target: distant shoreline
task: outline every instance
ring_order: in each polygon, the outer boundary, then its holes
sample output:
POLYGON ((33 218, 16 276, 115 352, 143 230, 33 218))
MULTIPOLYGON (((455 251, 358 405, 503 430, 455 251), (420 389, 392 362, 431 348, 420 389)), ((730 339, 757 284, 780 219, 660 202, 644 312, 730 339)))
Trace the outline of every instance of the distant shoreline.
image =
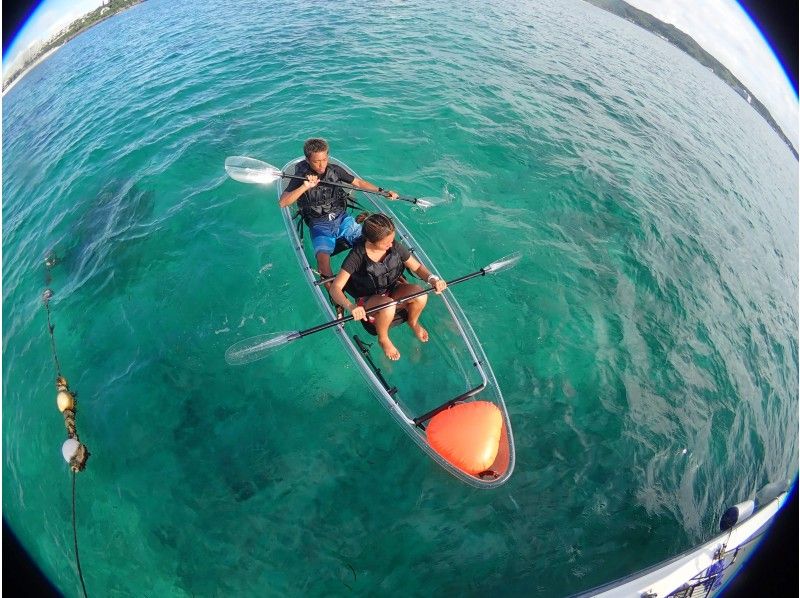
POLYGON ((673 25, 664 22, 650 14, 634 7, 623 0, 584 0, 590 4, 626 20, 666 41, 688 55, 700 64, 708 68, 718 77, 746 101, 767 123, 788 147, 796 160, 800 158, 794 144, 785 133, 764 104, 726 67, 713 56, 699 45, 693 38, 673 25))
POLYGON ((20 81, 38 65, 60 49, 64 45, 62 44, 50 50, 40 57, 16 77, 8 87, 2 91, 2 96, 4 96, 20 81))
POLYGON ((127 0, 127 4, 112 12, 108 6, 101 6, 83 16, 70 24, 69 29, 45 43, 45 47, 51 44, 58 43, 40 56, 36 57, 34 61, 13 74, 11 82, 6 86, 3 80, 4 87, 2 91, 3 96, 20 80, 24 78, 30 71, 68 42, 95 26, 123 12, 145 0, 127 0), (103 14, 104 7, 110 14, 103 14), (91 22, 86 23, 87 19, 91 22))

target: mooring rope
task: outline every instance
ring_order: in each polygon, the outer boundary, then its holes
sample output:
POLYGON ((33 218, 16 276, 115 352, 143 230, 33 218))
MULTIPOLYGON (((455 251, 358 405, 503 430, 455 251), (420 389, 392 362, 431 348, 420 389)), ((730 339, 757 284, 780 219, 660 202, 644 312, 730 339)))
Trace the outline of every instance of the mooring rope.
POLYGON ((79 557, 77 534, 76 517, 76 502, 75 498, 76 490, 76 472, 73 471, 72 476, 72 518, 74 542, 74 546, 76 562, 78 572, 83 592, 84 597, 88 598, 81 567, 79 557))
MULTIPOLYGON (((76 427, 75 414, 77 407, 76 398, 77 394, 70 390, 67 380, 62 374, 61 368, 56 349, 54 330, 50 315, 49 302, 53 295, 53 291, 47 287, 43 293, 42 298, 47 316, 48 333, 50 337, 51 350, 57 373, 56 380, 56 386, 57 394, 56 401, 58 408, 63 414, 68 437, 62 446, 62 454, 69 465, 72 472, 72 521, 75 557, 78 572, 84 597, 88 598, 79 558, 77 531, 76 502, 76 476, 77 472, 83 471, 90 454, 86 446, 80 442, 76 427)), ((50 277, 49 269, 56 261, 49 258, 44 262, 47 268, 46 281, 49 285, 50 277)))
POLYGON ((57 376, 61 377, 61 369, 59 360, 57 354, 54 335, 54 327, 51 322, 49 304, 49 300, 53 295, 52 290, 46 289, 43 295, 43 301, 46 311, 49 336, 50 336, 51 349, 55 364, 57 373, 57 376))

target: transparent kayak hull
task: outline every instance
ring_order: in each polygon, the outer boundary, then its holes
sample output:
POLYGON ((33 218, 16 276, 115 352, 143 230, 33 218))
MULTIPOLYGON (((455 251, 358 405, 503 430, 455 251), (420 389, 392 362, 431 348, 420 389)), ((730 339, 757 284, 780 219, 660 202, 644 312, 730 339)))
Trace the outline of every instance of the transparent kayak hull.
MULTIPOLYGON (((514 469, 515 455, 512 429, 500 389, 482 347, 467 318, 451 291, 447 289, 440 295, 429 294, 428 304, 420 319, 430 332, 431 340, 424 344, 416 341, 407 326, 397 326, 390 331, 391 338, 401 351, 401 360, 392 363, 384 357, 373 337, 369 336, 358 322, 351 322, 331 328, 363 375, 374 394, 398 423, 429 456, 451 474, 474 487, 491 488, 499 486, 509 479, 514 469), (479 474, 470 474, 450 463, 428 443, 425 430, 426 422, 419 419, 441 408, 455 398, 457 402, 486 401, 495 405, 503 416, 498 452, 491 466, 479 474)), ((319 306, 324 319, 333 320, 337 315, 319 278, 309 236, 300 221, 295 204, 282 209, 282 216, 295 254, 304 276, 319 306)), ((432 272, 442 276, 414 238, 379 195, 348 191, 349 196, 369 212, 383 212, 393 219, 396 230, 396 238, 412 249, 414 256, 432 272)), ((292 175, 302 158, 297 158, 284 165, 283 172, 292 175)), ((345 252, 332 259, 333 271, 337 271, 345 252)), ((357 177, 356 173, 341 161, 331 158, 330 162, 339 165, 357 177)), ((279 197, 289 180, 284 179, 278 187, 279 197)), ((425 288, 428 284, 415 280, 409 280, 425 288)))

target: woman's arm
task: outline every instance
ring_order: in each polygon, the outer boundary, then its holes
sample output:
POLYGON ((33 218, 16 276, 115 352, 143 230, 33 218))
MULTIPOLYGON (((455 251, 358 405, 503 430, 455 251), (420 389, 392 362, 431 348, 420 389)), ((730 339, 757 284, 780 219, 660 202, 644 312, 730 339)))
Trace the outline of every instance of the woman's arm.
POLYGON ((417 275, 420 279, 425 280, 433 287, 436 289, 436 294, 440 294, 447 286, 446 282, 430 272, 427 268, 412 255, 405 263, 406 267, 417 275))
POLYGON ((353 315, 354 320, 361 320, 366 318, 365 309, 352 303, 345 295, 343 290, 350 278, 350 273, 344 270, 340 270, 333 282, 330 289, 330 294, 335 303, 343 307, 353 315))

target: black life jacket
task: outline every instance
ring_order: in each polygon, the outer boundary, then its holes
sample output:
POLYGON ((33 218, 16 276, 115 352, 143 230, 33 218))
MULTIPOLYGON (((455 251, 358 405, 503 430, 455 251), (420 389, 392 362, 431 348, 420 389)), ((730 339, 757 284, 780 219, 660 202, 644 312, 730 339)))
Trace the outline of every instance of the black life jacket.
MULTIPOLYGON (((315 187, 302 194, 297 203, 304 220, 310 225, 317 222, 333 220, 347 209, 347 194, 343 188, 320 183, 315 187)), ((319 177, 320 181, 335 182, 340 182, 337 172, 329 165, 323 175, 319 177)), ((305 177, 309 174, 316 174, 305 160, 297 165, 295 175, 305 177)))
POLYGON ((405 265, 399 254, 395 249, 394 245, 389 249, 381 262, 374 262, 366 254, 365 242, 362 240, 353 247, 352 251, 360 254, 366 267, 362 266, 359 270, 353 273, 344 289, 354 298, 383 294, 390 290, 402 276, 405 269, 405 265))

